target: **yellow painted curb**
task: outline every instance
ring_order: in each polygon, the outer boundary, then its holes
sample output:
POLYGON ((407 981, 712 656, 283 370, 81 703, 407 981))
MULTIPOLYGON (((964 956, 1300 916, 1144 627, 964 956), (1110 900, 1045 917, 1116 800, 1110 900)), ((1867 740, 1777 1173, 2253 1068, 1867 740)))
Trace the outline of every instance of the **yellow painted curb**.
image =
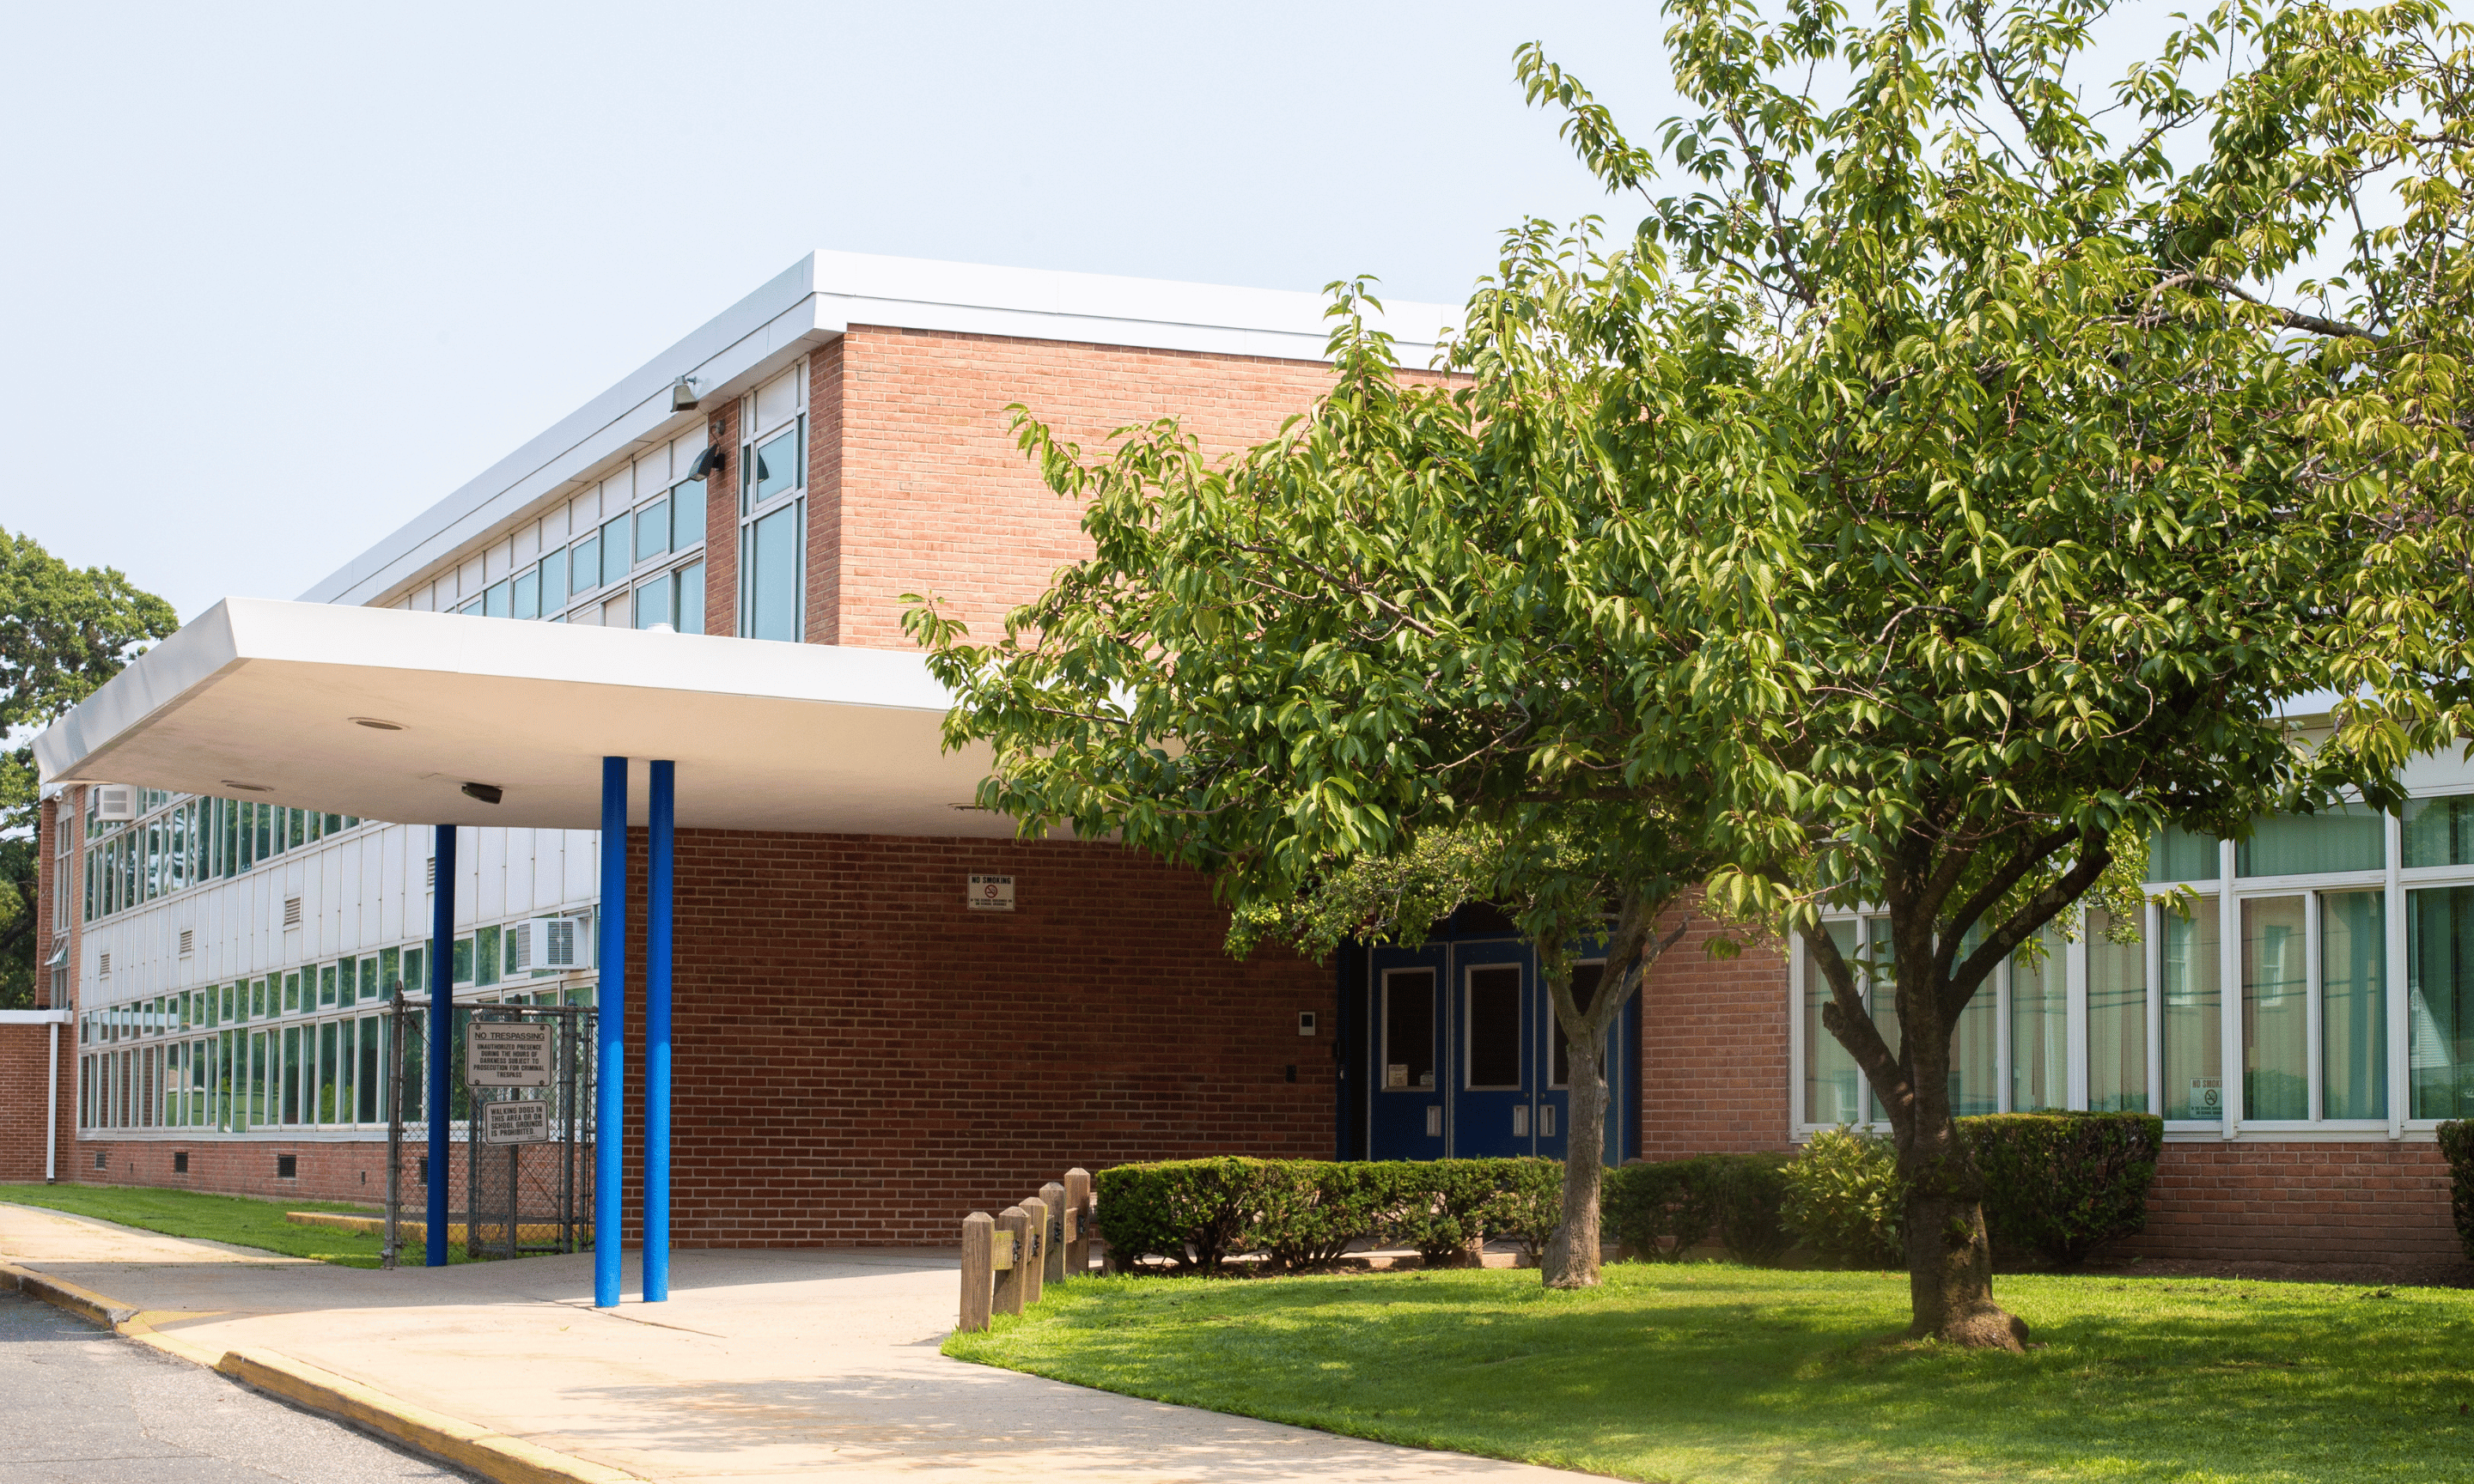
POLYGON ((47 1302, 86 1321, 301 1406, 348 1423, 501 1484, 641 1484, 638 1476, 408 1404, 375 1388, 294 1359, 266 1352, 229 1352, 220 1355, 154 1328, 154 1322, 192 1316, 184 1311, 140 1311, 78 1285, 14 1264, 0 1262, 0 1289, 13 1289, 47 1302))
POLYGON ((414 1406, 348 1378, 290 1358, 263 1352, 230 1352, 214 1367, 219 1373, 275 1396, 352 1423, 503 1484, 636 1484, 636 1475, 589 1462, 414 1406))
MULTIPOLYGON (((367 1235, 384 1235, 384 1217, 356 1215, 349 1212, 285 1212, 286 1223, 348 1231, 367 1235)), ((560 1239, 563 1228, 556 1222, 521 1222, 516 1229, 519 1243, 546 1243, 560 1239)), ((423 1218, 399 1218, 399 1239, 407 1249, 426 1240, 426 1223, 423 1218)), ((449 1222, 447 1226, 449 1243, 458 1245, 467 1242, 467 1225, 462 1222, 449 1222)), ((589 1228, 578 1226, 578 1240, 589 1241, 589 1228)))

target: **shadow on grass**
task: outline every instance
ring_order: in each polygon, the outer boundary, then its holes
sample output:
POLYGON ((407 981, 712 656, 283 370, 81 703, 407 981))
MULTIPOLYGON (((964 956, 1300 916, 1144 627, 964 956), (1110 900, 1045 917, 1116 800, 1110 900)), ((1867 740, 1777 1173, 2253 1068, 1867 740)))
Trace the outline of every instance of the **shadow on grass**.
POLYGON ((1901 1275, 1769 1272, 1717 1266, 1611 1269, 1605 1289, 1551 1294, 1529 1273, 1372 1275, 1231 1282, 1140 1279, 1074 1283, 1034 1315, 950 1343, 949 1353, 1089 1385, 1375 1438, 1646 1478, 2066 1477, 2260 1479, 2474 1478, 2474 1422, 2458 1411, 2474 1394, 2462 1357, 2474 1304, 2452 1290, 2393 1290, 2383 1300, 2317 1285, 2027 1277, 2004 1279, 2001 1297, 2034 1328, 2027 1356, 1878 1343, 1904 1326, 1906 1287, 1901 1275))

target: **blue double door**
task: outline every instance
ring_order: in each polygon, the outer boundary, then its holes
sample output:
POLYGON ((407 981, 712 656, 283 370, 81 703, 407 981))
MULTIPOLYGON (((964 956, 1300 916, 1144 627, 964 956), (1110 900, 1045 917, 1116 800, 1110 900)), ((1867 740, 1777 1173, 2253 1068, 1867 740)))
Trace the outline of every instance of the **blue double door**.
MULTIPOLYGON (((1368 1157, 1377 1159, 1426 1159, 1525 1155, 1563 1158, 1572 1137, 1567 1052, 1534 954, 1516 938, 1432 943, 1418 949, 1375 948, 1368 954, 1365 1098, 1368 1157)), ((1605 1126, 1595 1132, 1611 1163, 1627 1153, 1626 1110, 1632 1107, 1634 1018, 1629 1012, 1609 1039, 1607 1065, 1611 1095, 1605 1126)), ((1585 964, 1574 971, 1575 997, 1586 1001, 1596 993, 1601 965, 1585 964)))

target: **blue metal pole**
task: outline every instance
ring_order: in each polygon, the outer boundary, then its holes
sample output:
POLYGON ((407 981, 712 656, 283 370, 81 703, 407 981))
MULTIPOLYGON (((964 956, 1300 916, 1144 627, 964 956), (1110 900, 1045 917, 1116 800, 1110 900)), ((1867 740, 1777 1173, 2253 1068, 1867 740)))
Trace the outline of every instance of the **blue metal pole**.
POLYGON ((629 759, 609 755, 603 759, 598 923, 598 965, 594 1207, 594 1305, 615 1306, 619 1304, 621 1276, 621 1161, 623 1127, 623 1054, 627 806, 629 759))
POLYGON ((672 955, 672 912, 674 867, 674 761, 654 759, 649 765, 647 952, 644 973, 646 1035, 643 1289, 644 1302, 662 1302, 667 1299, 669 1256, 672 955))
POLYGON ((435 826, 432 871, 433 922, 430 950, 426 1114, 428 1141, 425 1236, 425 1265, 439 1268, 449 1263, 450 1073, 452 1054, 452 968, 458 833, 454 825, 435 826))

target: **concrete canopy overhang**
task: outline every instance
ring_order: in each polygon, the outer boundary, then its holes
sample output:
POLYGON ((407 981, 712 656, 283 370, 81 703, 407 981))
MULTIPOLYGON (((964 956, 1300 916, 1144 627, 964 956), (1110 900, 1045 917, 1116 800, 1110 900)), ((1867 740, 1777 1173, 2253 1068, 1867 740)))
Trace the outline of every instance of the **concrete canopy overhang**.
MULTIPOLYGON (((35 740, 44 785, 97 781, 247 799, 390 822, 597 829, 602 757, 676 760, 678 826, 691 828, 1007 838, 1011 821, 970 806, 989 760, 985 749, 945 754, 939 731, 951 700, 918 654, 480 618, 369 608, 230 597, 143 656, 35 740), (468 780, 502 790, 496 805, 464 794, 468 780), (395 724, 398 731, 361 726, 356 717, 395 724)), ((635 768, 636 819, 642 821, 646 770, 635 768)))

